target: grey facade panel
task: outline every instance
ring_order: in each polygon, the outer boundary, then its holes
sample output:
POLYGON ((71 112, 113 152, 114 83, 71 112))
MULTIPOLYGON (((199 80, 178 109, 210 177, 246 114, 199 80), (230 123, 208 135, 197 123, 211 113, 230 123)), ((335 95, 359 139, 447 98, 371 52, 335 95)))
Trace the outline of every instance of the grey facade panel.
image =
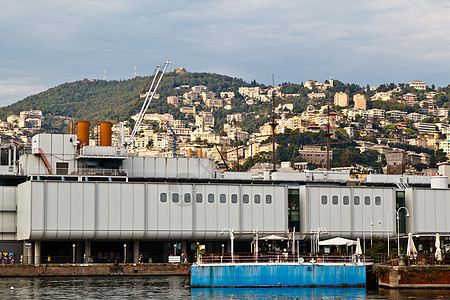
POLYGON ((96 183, 51 181, 31 181, 21 185, 18 200, 19 206, 25 217, 29 209, 31 222, 27 224, 26 218, 22 218, 18 226, 21 239, 64 240, 84 239, 117 240, 142 239, 146 240, 215 239, 226 239, 227 235, 220 234, 224 228, 233 228, 237 234, 244 233, 249 234, 257 228, 261 234, 287 232, 286 209, 286 188, 281 186, 210 184, 206 184, 101 182, 96 183), (249 195, 250 202, 243 205, 241 191, 249 195), (265 200, 266 195, 271 195, 272 202, 268 204, 265 200), (231 194, 236 194, 237 203, 231 202, 231 194), (185 201, 185 194, 189 194, 188 201, 185 201))

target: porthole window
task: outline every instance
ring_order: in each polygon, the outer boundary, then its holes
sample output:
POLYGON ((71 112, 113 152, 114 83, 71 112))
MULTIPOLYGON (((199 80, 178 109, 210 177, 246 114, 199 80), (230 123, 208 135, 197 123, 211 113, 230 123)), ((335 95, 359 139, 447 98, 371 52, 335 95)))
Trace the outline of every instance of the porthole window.
POLYGON ((254 194, 254 202, 255 204, 259 204, 261 201, 261 199, 260 195, 256 194, 255 196, 254 194))
POLYGON ((370 197, 369 196, 365 196, 364 201, 365 205, 370 205, 370 197))
POLYGON ((321 201, 322 205, 326 205, 327 203, 327 197, 328 196, 324 195, 321 197, 321 201))
POLYGON ((189 193, 185 193, 184 198, 184 202, 189 203, 191 202, 191 194, 189 193))
POLYGON ((381 197, 380 196, 376 196, 375 199, 375 205, 381 205, 381 197))
POLYGON ((349 205, 349 196, 344 196, 343 199, 343 204, 345 205, 349 205))
POLYGON ((208 194, 208 203, 214 203, 214 194, 208 194))
POLYGON ((226 203, 226 195, 224 194, 220 194, 220 200, 219 198, 220 203, 226 203))
POLYGON ((333 205, 337 205, 338 203, 338 196, 333 196, 332 199, 332 203, 333 205))
POLYGON ((163 202, 167 202, 167 194, 165 193, 161 193, 160 196, 160 201, 163 202))
POLYGON ((272 202, 272 195, 266 195, 266 204, 271 204, 272 202))
POLYGON ((243 203, 245 203, 245 204, 249 203, 249 195, 248 194, 244 194, 243 197, 243 203))
POLYGON ((196 202, 198 203, 202 203, 203 199, 202 194, 196 194, 196 202))
POLYGON ((176 203, 179 202, 179 194, 177 193, 173 193, 172 196, 172 202, 176 203))
POLYGON ((238 201, 238 199, 237 194, 232 194, 231 197, 231 202, 233 203, 237 203, 238 201))
POLYGON ((359 196, 355 196, 354 199, 354 205, 360 205, 360 197, 359 196))

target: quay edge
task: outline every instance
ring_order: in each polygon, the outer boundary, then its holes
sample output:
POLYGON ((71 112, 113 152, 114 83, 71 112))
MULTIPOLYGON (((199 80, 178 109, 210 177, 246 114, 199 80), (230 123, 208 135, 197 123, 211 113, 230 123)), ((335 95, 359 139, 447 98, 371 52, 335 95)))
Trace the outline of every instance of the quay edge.
POLYGON ((140 264, 126 263, 128 264, 120 264, 116 265, 112 264, 29 264, 18 264, 10 265, 8 264, 0 265, 0 277, 40 277, 63 276, 169 276, 173 275, 182 276, 187 276, 189 273, 189 268, 191 264, 183 263, 162 263, 140 264))
POLYGON ((422 266, 377 266, 376 271, 378 278, 378 286, 382 288, 401 289, 416 288, 429 289, 450 289, 450 267, 445 265, 426 265, 422 266))

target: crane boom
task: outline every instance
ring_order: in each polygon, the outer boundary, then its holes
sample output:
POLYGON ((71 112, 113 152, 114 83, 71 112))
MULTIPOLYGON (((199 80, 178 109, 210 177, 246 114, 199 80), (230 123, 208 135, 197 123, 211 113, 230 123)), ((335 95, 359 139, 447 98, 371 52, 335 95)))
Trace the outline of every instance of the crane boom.
POLYGON ((148 91, 142 107, 140 111, 134 127, 132 132, 128 141, 123 144, 128 149, 131 144, 132 146, 134 139, 143 120, 146 112, 152 100, 164 74, 170 62, 171 61, 166 61, 162 70, 160 64, 156 67, 152 82, 148 91))
POLYGON ((172 147, 173 157, 177 157, 176 149, 177 141, 177 135, 170 125, 168 121, 167 120, 166 124, 169 129, 171 132, 173 136, 173 142, 172 147))

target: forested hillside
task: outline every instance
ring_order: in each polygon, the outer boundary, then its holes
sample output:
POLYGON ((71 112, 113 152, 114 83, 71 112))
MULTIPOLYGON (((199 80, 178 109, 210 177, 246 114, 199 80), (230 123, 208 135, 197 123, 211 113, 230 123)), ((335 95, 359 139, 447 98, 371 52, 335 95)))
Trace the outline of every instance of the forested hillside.
MULTIPOLYGON (((43 111, 43 115, 63 116, 72 117, 76 119, 97 119, 115 121, 125 120, 138 111, 143 101, 139 95, 146 92, 151 82, 152 77, 138 77, 130 80, 118 81, 90 80, 86 79, 80 81, 63 84, 36 95, 30 96, 11 105, 0 108, 0 118, 4 119, 11 114, 17 114, 21 111, 35 109, 43 111)), ((217 74, 205 73, 188 73, 179 75, 172 72, 165 75, 157 92, 162 96, 159 100, 155 100, 150 107, 151 111, 175 114, 179 110, 172 106, 166 104, 165 97, 172 95, 183 95, 189 88, 174 89, 182 85, 205 85, 210 90, 218 93, 222 91, 237 91, 239 86, 251 86, 241 79, 234 78, 217 74)))

